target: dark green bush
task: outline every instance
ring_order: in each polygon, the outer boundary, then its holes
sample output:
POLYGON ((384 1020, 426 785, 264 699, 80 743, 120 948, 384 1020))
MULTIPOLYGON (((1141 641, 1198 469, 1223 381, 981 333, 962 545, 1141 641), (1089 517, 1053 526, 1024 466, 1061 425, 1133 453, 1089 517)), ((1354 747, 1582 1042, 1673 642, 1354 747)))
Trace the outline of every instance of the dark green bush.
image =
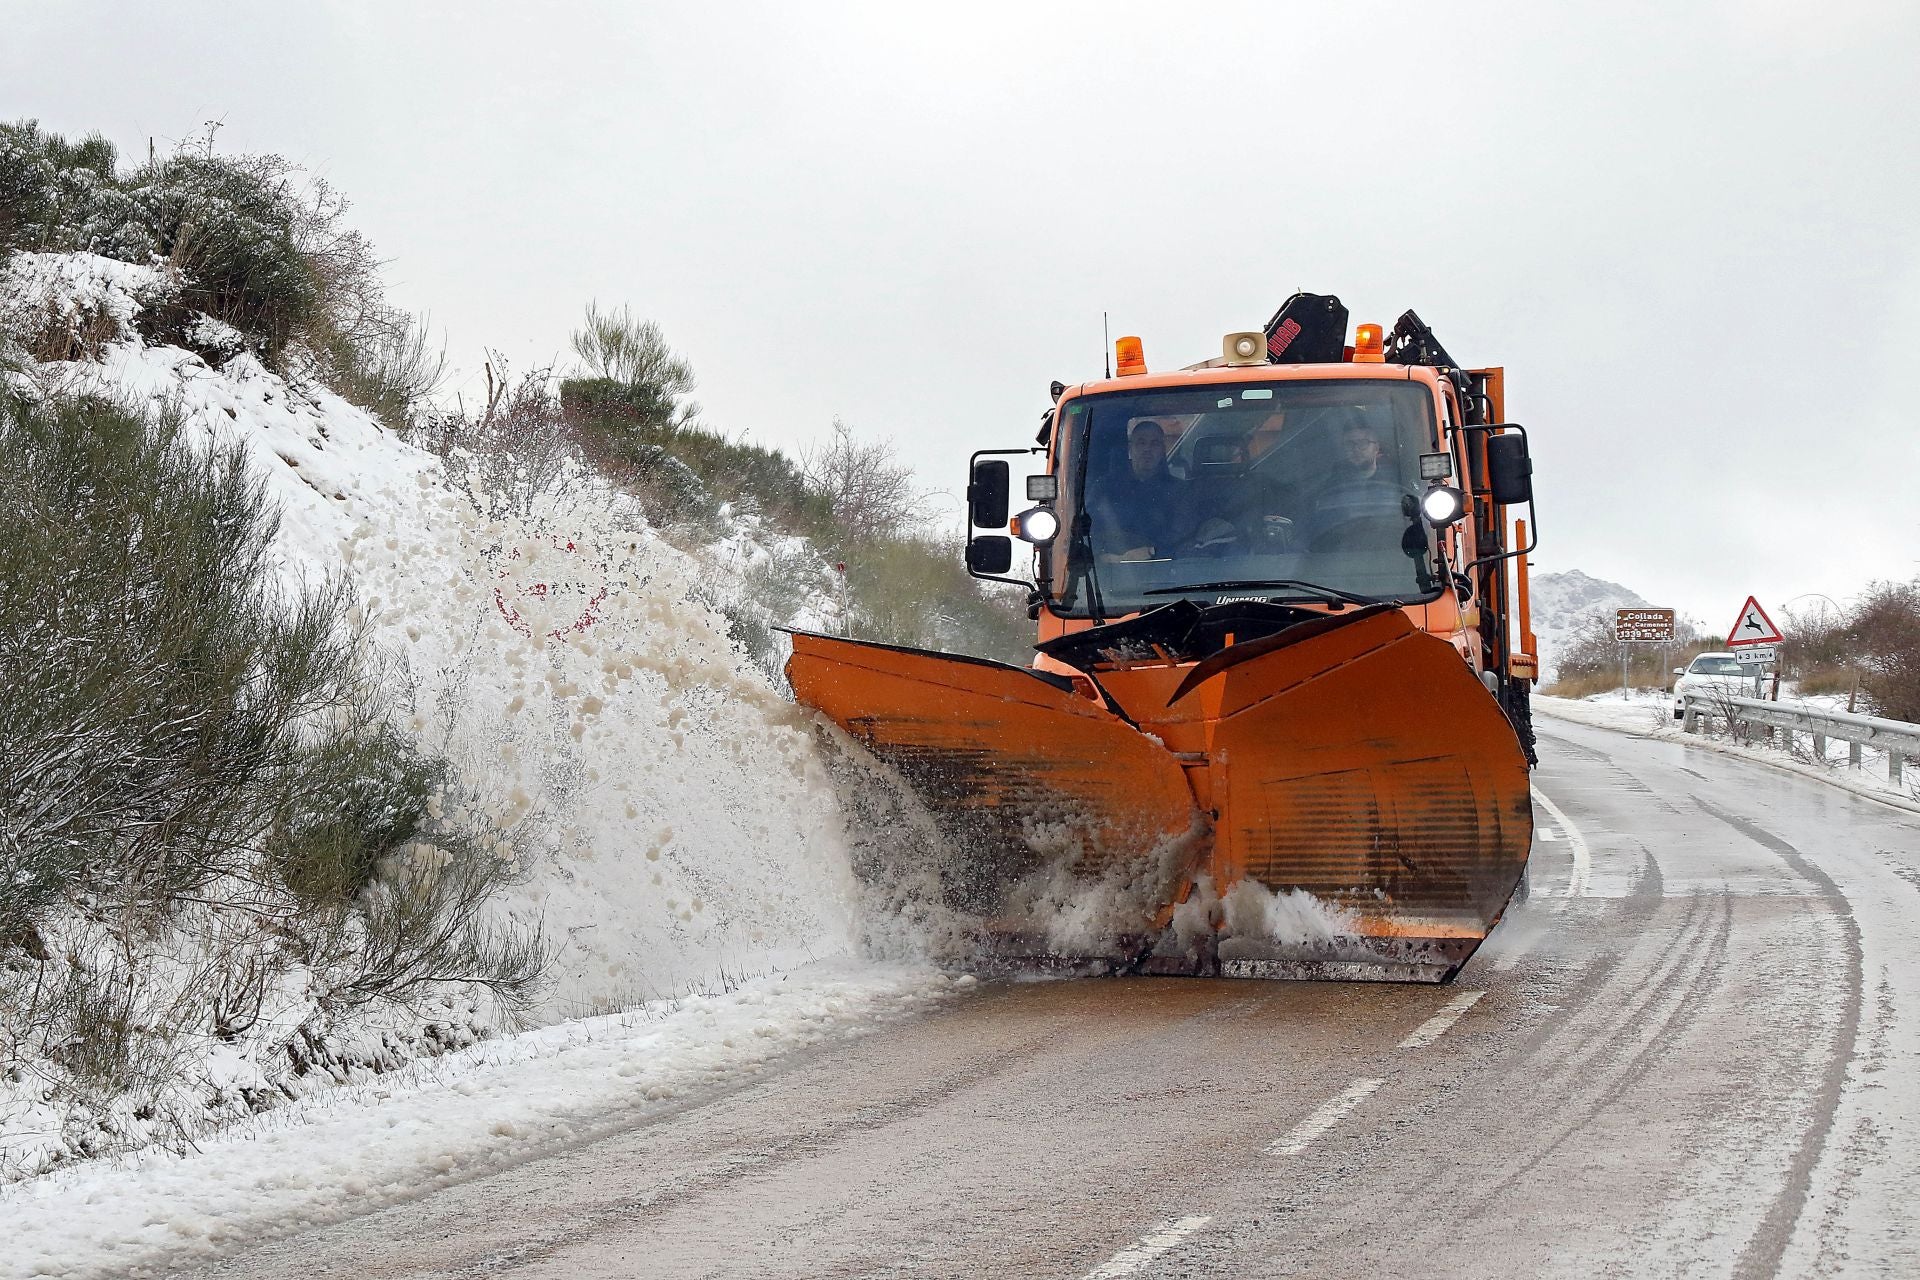
POLYGON ((809 488, 798 465, 779 450, 728 438, 685 419, 664 406, 656 388, 623 383, 611 378, 581 378, 561 383, 561 406, 588 460, 638 491, 649 506, 649 516, 662 524, 695 524, 710 521, 723 501, 763 517, 781 530, 810 535, 822 534, 833 526, 829 498, 809 488))
POLYGON ((617 397, 627 410, 651 425, 664 426, 691 421, 698 409, 686 401, 696 383, 690 364, 671 350, 658 323, 636 319, 627 306, 602 313, 596 304, 589 304, 581 328, 571 335, 571 346, 583 362, 585 377, 618 387, 617 397))
POLYGON ((383 859, 433 829, 429 806, 449 789, 449 772, 443 763, 425 754, 384 721, 375 721, 354 731, 338 733, 299 747, 289 765, 292 785, 282 790, 265 849, 269 866, 288 889, 309 906, 351 901, 374 880, 383 859))
MULTIPOLYGON (((505 873, 497 831, 443 821, 437 809, 453 784, 450 769, 384 720, 339 589, 280 594, 267 559, 278 520, 237 447, 199 452, 183 443, 177 420, 151 421, 97 399, 38 404, 0 396, 0 701, 0 949, 33 949, 39 926, 55 906, 110 907, 150 921, 168 918, 223 882, 248 886, 252 912, 276 913, 285 893, 336 938, 381 938, 384 955, 409 957, 407 971, 489 984, 511 999, 537 978, 538 938, 505 945, 478 930, 476 913, 505 873), (390 877, 385 860, 425 840, 458 857, 451 876, 390 877), (511 967, 487 971, 490 956, 511 967)), ((358 1001, 384 990, 352 949, 309 938, 358 1001)))
POLYGON ((145 308, 138 321, 146 339, 189 347, 218 362, 232 352, 202 348, 195 330, 202 314, 230 325, 271 367, 287 369, 292 351, 303 351, 317 373, 355 401, 389 415, 410 412, 438 380, 440 363, 409 316, 385 304, 372 247, 342 221, 348 205, 322 181, 303 177, 292 163, 273 155, 218 155, 210 134, 123 172, 110 142, 96 134, 74 143, 26 121, 0 125, 0 257, 17 250, 86 251, 144 265, 163 260, 175 273, 179 287, 145 308))
POLYGON ((169 260, 184 276, 179 305, 222 321, 259 342, 267 363, 278 365, 293 338, 314 334, 325 313, 320 280, 296 236, 304 212, 290 181, 291 165, 273 156, 222 157, 209 153, 178 153, 135 172, 124 181, 129 215, 152 241, 152 251, 169 260))
POLYGON ((55 183, 58 170, 34 121, 15 123, 0 123, 0 263, 17 250, 42 247, 58 225, 55 183))
POLYGON ((222 864, 261 775, 272 769, 290 731, 288 720, 340 697, 351 658, 332 628, 335 599, 321 595, 279 609, 267 592, 263 562, 277 522, 235 448, 197 456, 181 443, 176 421, 149 423, 99 400, 36 407, 9 395, 0 401, 0 631, 0 837, 14 877, 0 904, 0 936, 15 931, 58 894, 79 887, 114 886, 137 898, 162 899, 204 879, 222 864))

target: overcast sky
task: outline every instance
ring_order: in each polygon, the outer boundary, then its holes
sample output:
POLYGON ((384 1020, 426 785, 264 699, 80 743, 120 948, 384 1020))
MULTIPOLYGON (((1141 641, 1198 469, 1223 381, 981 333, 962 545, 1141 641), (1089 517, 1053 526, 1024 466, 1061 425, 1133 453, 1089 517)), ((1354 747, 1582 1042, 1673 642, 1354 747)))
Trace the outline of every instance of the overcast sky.
POLYGON ((1050 382, 1099 373, 1102 310, 1161 368, 1215 355, 1222 332, 1259 326, 1295 287, 1340 294, 1360 322, 1416 308, 1458 358, 1507 367, 1509 416, 1535 433, 1543 570, 1581 568, 1725 626, 1749 590, 1774 607, 1808 591, 1846 597, 1871 579, 1920 574, 1920 93, 1920 4, 1881 3, 1387 5, 730 5, 304 3, 297 5, 90 3, 11 5, 0 50, 0 115, 75 135, 99 128, 132 156, 219 122, 223 148, 278 152, 327 177, 355 202, 351 217, 389 260, 394 300, 431 315, 465 380, 493 347, 524 369, 558 361, 586 301, 632 305, 693 362, 709 424, 793 451, 824 435, 834 417, 892 440, 930 483, 957 487, 970 449, 1026 443, 1050 382))

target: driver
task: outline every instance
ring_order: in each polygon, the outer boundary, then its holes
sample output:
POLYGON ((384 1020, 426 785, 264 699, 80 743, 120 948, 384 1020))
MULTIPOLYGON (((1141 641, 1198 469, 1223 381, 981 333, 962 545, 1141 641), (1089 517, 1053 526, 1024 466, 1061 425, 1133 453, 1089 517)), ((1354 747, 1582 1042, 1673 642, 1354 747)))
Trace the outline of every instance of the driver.
POLYGON ((1363 422, 1353 420, 1341 428, 1338 456, 1316 496, 1306 532, 1310 550, 1348 549, 1353 540, 1369 541, 1371 534, 1359 524, 1398 518, 1403 496, 1386 461, 1384 447, 1375 430, 1363 422))
POLYGON ((1330 486, 1349 482, 1387 478, 1379 474, 1384 448, 1371 428, 1362 422, 1351 422, 1342 430, 1342 452, 1330 478, 1330 486))
POLYGON ((1128 434, 1128 468, 1106 480, 1091 505, 1107 558, 1128 561, 1148 560, 1171 554, 1173 546, 1192 530, 1190 503, 1181 483, 1167 470, 1167 432, 1160 422, 1149 419, 1134 423, 1128 434))

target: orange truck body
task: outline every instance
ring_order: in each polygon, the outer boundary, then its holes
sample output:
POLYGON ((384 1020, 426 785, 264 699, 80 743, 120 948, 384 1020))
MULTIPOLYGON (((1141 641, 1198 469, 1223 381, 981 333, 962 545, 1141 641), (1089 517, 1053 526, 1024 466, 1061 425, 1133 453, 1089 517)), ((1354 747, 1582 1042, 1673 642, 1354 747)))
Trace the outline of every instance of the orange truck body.
POLYGON ((994 953, 1152 972, 1415 981, 1449 981, 1500 919, 1521 883, 1532 838, 1528 739, 1514 709, 1536 669, 1526 624, 1524 539, 1490 489, 1485 448, 1505 419, 1501 370, 1463 371, 1397 363, 1225 364, 1133 375, 1058 388, 1044 452, 1061 516, 1073 523, 1075 449, 1091 448, 1092 435, 1055 428, 1104 396, 1231 387, 1251 397, 1276 384, 1414 382, 1430 396, 1435 453, 1449 452, 1463 512, 1433 533, 1429 553, 1448 576, 1421 600, 1291 599, 1285 605, 1216 590, 1188 592, 1179 603, 1103 616, 1063 604, 1078 551, 1066 533, 1036 548, 1033 606, 1039 651, 1030 667, 797 632, 787 670, 795 695, 894 771, 938 819, 957 850, 945 889, 949 906, 971 913, 994 953), (1090 893, 1130 892, 1133 913, 1083 954, 1062 953, 1017 886, 1063 880, 1090 893))

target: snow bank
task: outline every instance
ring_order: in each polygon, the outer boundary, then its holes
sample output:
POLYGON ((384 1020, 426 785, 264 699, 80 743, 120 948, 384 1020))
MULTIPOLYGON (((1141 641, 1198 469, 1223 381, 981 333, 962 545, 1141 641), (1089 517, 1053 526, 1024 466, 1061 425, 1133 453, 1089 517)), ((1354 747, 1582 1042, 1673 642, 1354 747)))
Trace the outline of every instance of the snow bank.
MULTIPOLYGON (((1783 732, 1771 743, 1761 738, 1744 744, 1703 732, 1687 735, 1671 713, 1672 695, 1660 691, 1636 690, 1624 698, 1620 693, 1599 694, 1578 701, 1535 694, 1532 705, 1537 714, 1641 736, 1676 740, 1700 748, 1738 756, 1811 777, 1851 792, 1920 812, 1920 783, 1910 778, 1899 785, 1889 779, 1885 752, 1865 747, 1861 767, 1848 765, 1848 744, 1837 739, 1828 739, 1825 759, 1815 759, 1808 736, 1795 734, 1790 744, 1783 732)), ((1811 697, 1797 700, 1809 709, 1838 710, 1840 698, 1811 697)))
POLYGON ((187 1158, 155 1151, 117 1165, 94 1161, 0 1191, 0 1276, 100 1277, 168 1274, 223 1252, 247 1237, 291 1232, 370 1211, 573 1140, 630 1125, 687 1094, 738 1081, 793 1050, 910 1014, 973 982, 924 970, 822 965, 797 973, 756 980, 729 994, 655 1003, 625 1014, 582 1020, 477 1045, 350 1088, 329 1091, 224 1131, 187 1158))

